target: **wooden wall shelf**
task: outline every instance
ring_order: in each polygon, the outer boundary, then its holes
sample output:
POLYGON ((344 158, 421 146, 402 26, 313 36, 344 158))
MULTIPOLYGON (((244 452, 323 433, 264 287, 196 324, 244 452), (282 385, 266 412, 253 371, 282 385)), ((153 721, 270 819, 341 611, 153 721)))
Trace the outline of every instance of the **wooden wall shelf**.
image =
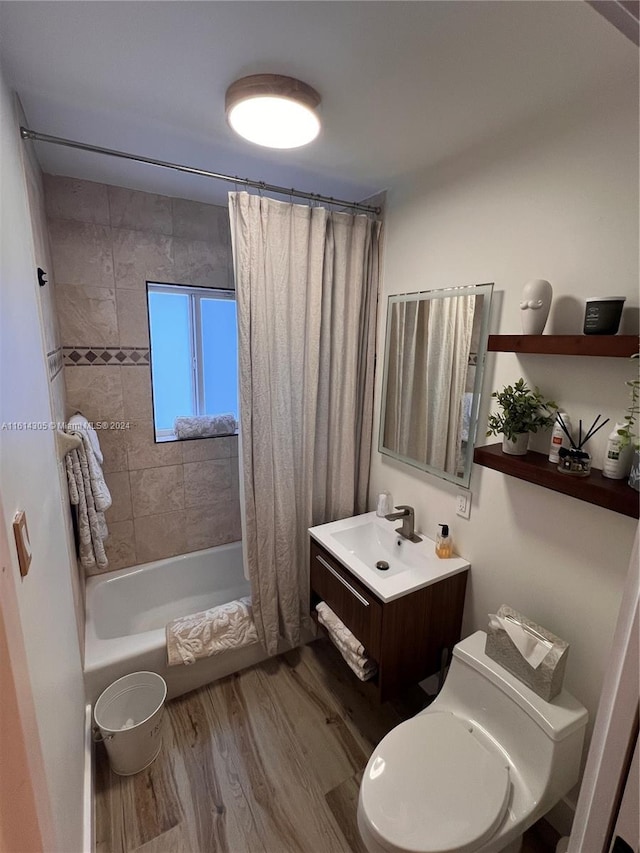
POLYGON ((545 454, 530 451, 524 456, 513 456, 503 453, 501 443, 474 448, 474 462, 512 476, 608 509, 636 519, 640 518, 640 495, 628 485, 626 480, 613 480, 603 477, 599 469, 592 468, 590 476, 585 478, 578 478, 558 472, 555 464, 549 462, 545 454))
POLYGON ((488 341, 488 351, 559 355, 614 357, 629 357, 640 350, 640 339, 634 335, 613 335, 609 336, 591 335, 490 335, 488 341))

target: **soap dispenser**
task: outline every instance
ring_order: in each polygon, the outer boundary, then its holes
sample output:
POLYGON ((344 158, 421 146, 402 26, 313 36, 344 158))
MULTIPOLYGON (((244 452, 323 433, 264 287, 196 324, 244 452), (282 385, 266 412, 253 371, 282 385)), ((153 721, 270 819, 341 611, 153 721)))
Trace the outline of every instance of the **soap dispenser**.
POLYGON ((452 541, 449 532, 449 526, 446 524, 439 524, 440 530, 437 535, 435 549, 436 556, 440 558, 448 558, 452 556, 452 541))

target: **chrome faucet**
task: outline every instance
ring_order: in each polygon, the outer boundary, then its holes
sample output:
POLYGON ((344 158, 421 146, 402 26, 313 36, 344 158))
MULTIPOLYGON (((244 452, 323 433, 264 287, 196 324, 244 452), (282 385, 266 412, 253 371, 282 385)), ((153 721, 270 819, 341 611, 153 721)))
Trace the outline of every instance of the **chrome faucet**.
POLYGON ((399 512, 387 514, 385 517, 387 521, 393 521, 402 519, 402 527, 395 530, 404 538, 415 543, 422 541, 421 537, 417 536, 414 529, 415 520, 414 517, 414 508, 406 505, 400 505, 395 507, 399 512))

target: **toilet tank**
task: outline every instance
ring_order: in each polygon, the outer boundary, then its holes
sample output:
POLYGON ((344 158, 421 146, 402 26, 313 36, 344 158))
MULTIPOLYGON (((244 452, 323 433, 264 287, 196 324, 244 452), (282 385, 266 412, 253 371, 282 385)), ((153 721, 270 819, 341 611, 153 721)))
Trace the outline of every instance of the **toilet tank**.
POLYGON ((484 653, 486 632, 478 631, 455 646, 448 674, 441 692, 428 710, 447 710, 483 729, 499 748, 505 751, 516 768, 522 768, 533 795, 541 801, 548 799, 555 801, 569 791, 578 781, 585 728, 588 716, 587 710, 564 689, 550 703, 544 700, 484 653))

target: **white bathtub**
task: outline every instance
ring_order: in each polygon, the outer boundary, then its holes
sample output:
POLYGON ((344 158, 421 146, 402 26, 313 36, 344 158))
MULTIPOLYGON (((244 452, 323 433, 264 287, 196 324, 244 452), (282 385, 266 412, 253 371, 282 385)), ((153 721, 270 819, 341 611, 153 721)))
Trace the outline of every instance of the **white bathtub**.
POLYGON ((85 679, 88 702, 94 703, 102 691, 117 678, 135 671, 148 670, 159 673, 167 681, 169 698, 177 696, 265 659, 267 655, 259 643, 244 648, 228 651, 197 662, 193 665, 168 667, 166 663, 165 625, 174 618, 193 613, 248 595, 249 585, 243 574, 241 542, 237 542, 89 578, 86 587, 85 679))

